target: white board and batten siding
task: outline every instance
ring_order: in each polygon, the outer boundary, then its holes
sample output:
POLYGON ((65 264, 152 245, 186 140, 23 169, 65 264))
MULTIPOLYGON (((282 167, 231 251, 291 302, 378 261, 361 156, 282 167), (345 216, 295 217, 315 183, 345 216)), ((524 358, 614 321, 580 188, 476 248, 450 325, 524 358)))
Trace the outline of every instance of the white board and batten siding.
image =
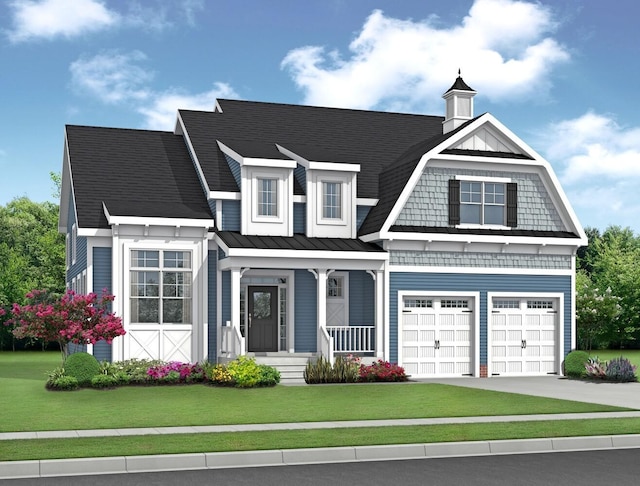
POLYGON ((562 294, 526 294, 488 294, 489 313, 488 326, 488 376, 513 376, 559 374, 563 347, 563 333, 562 310, 564 306, 562 294))
POLYGON ((398 292, 399 312, 399 329, 398 360, 408 374, 415 378, 468 376, 478 376, 479 368, 479 331, 478 309, 479 295, 475 293, 464 293, 398 292))

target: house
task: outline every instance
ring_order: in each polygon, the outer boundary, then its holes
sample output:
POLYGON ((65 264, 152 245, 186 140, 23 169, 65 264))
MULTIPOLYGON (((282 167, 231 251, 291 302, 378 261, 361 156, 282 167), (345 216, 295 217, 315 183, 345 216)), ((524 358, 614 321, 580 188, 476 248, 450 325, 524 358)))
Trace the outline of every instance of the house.
POLYGON ((107 289, 116 295, 115 308, 128 333, 109 345, 102 342, 88 348, 99 359, 155 358, 187 362, 222 361, 249 354, 267 359, 324 356, 330 359, 337 353, 353 353, 400 363, 414 377, 558 374, 564 356, 575 346, 575 253, 588 240, 549 163, 489 113, 474 116, 474 91, 459 77, 444 95, 445 117, 219 99, 211 111, 178 110, 174 132, 78 126, 66 126, 59 228, 67 237, 67 284, 79 293, 107 289))

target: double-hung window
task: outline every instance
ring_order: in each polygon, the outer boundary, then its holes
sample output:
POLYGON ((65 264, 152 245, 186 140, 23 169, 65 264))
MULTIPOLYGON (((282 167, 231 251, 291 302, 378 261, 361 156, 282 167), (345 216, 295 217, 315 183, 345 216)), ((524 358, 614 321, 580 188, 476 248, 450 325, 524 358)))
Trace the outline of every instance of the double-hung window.
POLYGON ((477 225, 517 227, 518 200, 517 183, 511 182, 507 179, 495 180, 475 180, 463 177, 449 180, 449 225, 477 225))
POLYGON ((505 225, 505 183, 483 182, 461 181, 460 188, 460 223, 465 224, 505 225))
POLYGON ((277 189, 279 180, 270 178, 260 178, 256 181, 258 182, 257 192, 258 216, 278 216, 277 208, 278 198, 277 189))
POLYGON ((342 183, 338 182, 323 182, 322 185, 323 196, 322 201, 322 215, 323 219, 342 219, 342 183))
POLYGON ((191 252, 187 251, 147 250, 131 250, 130 289, 130 302, 131 322, 140 323, 181 324, 192 324, 192 275, 191 252))

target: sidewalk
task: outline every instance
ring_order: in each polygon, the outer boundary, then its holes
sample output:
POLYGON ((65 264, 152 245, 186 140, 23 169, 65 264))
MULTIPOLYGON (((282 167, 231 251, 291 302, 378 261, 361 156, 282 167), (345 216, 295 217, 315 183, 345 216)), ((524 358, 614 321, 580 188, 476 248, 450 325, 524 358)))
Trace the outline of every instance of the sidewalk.
MULTIPOLYGON (((0 462, 0 479, 129 473, 140 472, 285 465, 317 463, 407 459, 500 454, 535 453, 576 450, 588 450, 618 448, 640 448, 640 435, 624 435, 566 438, 486 441, 468 442, 345 447, 259 451, 142 456, 0 462)), ((616 412, 465 417, 327 422, 319 422, 179 427, 29 432, 0 433, 0 440, 56 438, 100 437, 259 431, 321 429, 357 427, 406 426, 446 424, 491 423, 526 421, 569 420, 604 418, 640 418, 640 411, 616 412)))

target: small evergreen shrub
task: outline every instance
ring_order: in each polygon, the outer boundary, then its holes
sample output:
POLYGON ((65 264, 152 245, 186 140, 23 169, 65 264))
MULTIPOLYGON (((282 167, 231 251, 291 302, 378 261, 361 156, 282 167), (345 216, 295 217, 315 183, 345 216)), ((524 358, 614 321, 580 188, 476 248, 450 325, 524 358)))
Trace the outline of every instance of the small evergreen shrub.
POLYGON ((78 380, 74 377, 70 376, 61 376, 48 380, 45 386, 48 390, 61 391, 70 391, 75 390, 79 388, 79 384, 78 380))
POLYGON ((585 366, 589 359, 589 355, 586 351, 574 350, 567 355, 564 362, 564 375, 573 378, 580 378, 585 377, 587 373, 585 366))
POLYGON ((118 378, 114 375, 98 374, 91 379, 91 384, 92 388, 101 389, 112 389, 118 386, 119 384, 118 378))
POLYGON ((73 353, 65 359, 64 368, 66 375, 77 379, 79 386, 89 386, 93 377, 101 373, 101 367, 95 357, 85 352, 73 353))
POLYGON ((623 382, 635 382, 637 379, 635 374, 636 370, 636 366, 631 364, 629 360, 621 356, 620 358, 614 358, 607 363, 606 370, 606 379, 610 381, 623 382))

